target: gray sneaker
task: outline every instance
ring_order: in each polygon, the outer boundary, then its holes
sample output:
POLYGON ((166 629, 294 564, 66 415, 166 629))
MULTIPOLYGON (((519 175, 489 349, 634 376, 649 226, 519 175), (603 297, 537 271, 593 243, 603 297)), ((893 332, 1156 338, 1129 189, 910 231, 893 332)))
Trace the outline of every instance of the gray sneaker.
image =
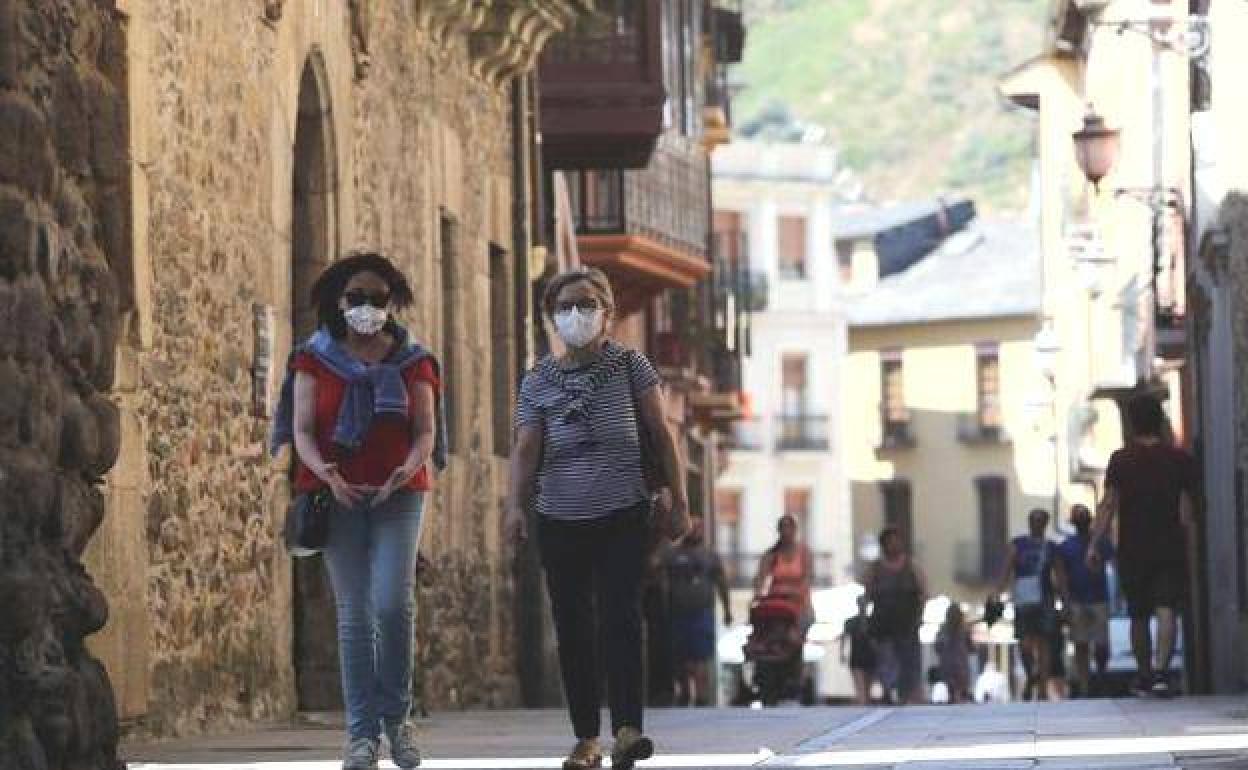
POLYGON ((342 770, 377 770, 380 746, 378 739, 362 738, 354 738, 349 741, 346 747, 343 761, 342 770))
POLYGON ((391 757, 397 766, 406 770, 417 767, 421 764, 422 759, 415 740, 415 729, 409 721, 394 725, 386 722, 385 729, 390 748, 391 757))

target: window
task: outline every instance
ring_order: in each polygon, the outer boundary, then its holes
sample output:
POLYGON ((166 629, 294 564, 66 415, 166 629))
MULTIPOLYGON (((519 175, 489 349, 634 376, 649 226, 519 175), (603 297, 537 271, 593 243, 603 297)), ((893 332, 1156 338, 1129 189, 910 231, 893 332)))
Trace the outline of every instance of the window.
POLYGON ((887 350, 881 352, 881 413, 883 442, 884 446, 894 446, 908 444, 911 440, 909 429, 909 413, 905 405, 903 366, 903 358, 901 350, 887 350))
POLYGON ((898 479, 882 482, 880 486, 884 516, 884 526, 898 529, 907 552, 913 555, 914 551, 911 485, 907 480, 898 479))
POLYGON ((976 353, 976 366, 978 417, 980 427, 984 430, 998 430, 1001 426, 1000 391, 1000 379, 998 349, 997 343, 984 343, 977 346, 976 353))
POLYGON ((785 353, 782 358, 782 408, 784 416, 801 416, 807 411, 807 383, 808 361, 806 353, 785 353))
POLYGON ((1003 573, 1008 543, 1008 529, 1007 484, 1003 477, 996 476, 980 477, 975 481, 978 500, 979 516, 979 576, 984 580, 993 580, 1003 573))
POLYGON ((713 218, 713 229, 715 241, 715 255, 729 264, 739 269, 746 267, 746 237, 745 218, 740 212, 728 211, 715 211, 713 218))
POLYGON ((853 241, 847 240, 837 240, 835 245, 839 275, 842 284, 848 284, 852 282, 853 274, 853 259, 854 245, 853 241))
POLYGON ((442 294, 442 377, 447 423, 447 449, 451 452, 456 451, 458 443, 459 414, 457 382, 458 378, 455 363, 454 351, 461 348, 459 328, 459 309, 457 265, 458 257, 458 224, 448 212, 443 209, 439 222, 439 237, 441 264, 442 294))
POLYGON ((805 487, 798 488, 785 488, 784 493, 784 515, 792 516, 797 521, 799 538, 809 544, 810 540, 809 524, 810 520, 811 490, 805 487))
POLYGON ((750 579, 750 566, 743 563, 741 532, 742 504, 742 491, 738 489, 717 489, 715 493, 716 508, 715 513, 716 527, 714 545, 716 551, 723 559, 727 580, 733 585, 739 585, 750 579))
POLYGON ((778 266, 780 277, 790 279, 805 279, 807 275, 807 243, 806 218, 802 216, 780 216, 777 221, 778 235, 778 266))
POLYGON ((512 433, 511 414, 513 387, 514 361, 511 329, 512 317, 511 299, 513 295, 507 250, 492 242, 489 246, 489 277, 490 304, 489 309, 493 416, 493 449, 496 456, 506 457, 510 454, 512 433))

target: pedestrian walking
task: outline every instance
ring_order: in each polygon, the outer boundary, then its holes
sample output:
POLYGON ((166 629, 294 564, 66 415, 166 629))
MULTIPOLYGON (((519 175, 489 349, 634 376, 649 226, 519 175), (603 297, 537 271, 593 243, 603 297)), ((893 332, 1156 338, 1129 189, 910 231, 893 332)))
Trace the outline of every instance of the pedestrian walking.
POLYGON ((690 532, 676 545, 666 550, 664 564, 668 577, 675 679, 676 704, 682 706, 693 705, 701 707, 712 705, 709 671, 709 662, 714 655, 716 634, 714 603, 717 594, 721 604, 726 625, 732 625, 732 618, 727 580, 720 558, 705 544, 705 522, 701 514, 692 514, 690 532))
POLYGON ((1046 535, 1050 515, 1045 509, 1032 509, 1028 517, 1029 533, 1012 539, 1010 554, 996 593, 1010 592, 1015 610, 1015 637, 1019 640, 1025 669, 1024 699, 1044 697, 1057 698, 1059 693, 1046 691, 1052 668, 1052 638, 1057 628, 1054 582, 1055 545, 1046 535))
POLYGON ((1173 694, 1170 670, 1177 630, 1177 614, 1184 604, 1187 575, 1187 554, 1193 524, 1197 489, 1197 467, 1191 455, 1167 441, 1165 416, 1160 402, 1153 395, 1139 394, 1127 403, 1127 419, 1131 434, 1125 446, 1112 454, 1106 474, 1104 493, 1093 524, 1085 561, 1090 569, 1098 569, 1102 561, 1101 545, 1115 517, 1118 517, 1118 572, 1131 623, 1131 644, 1137 664, 1136 692, 1166 697, 1173 694), (1156 656, 1154 661, 1150 622, 1155 617, 1157 625, 1156 656))
POLYGON ((871 688, 874 680, 877 663, 877 657, 874 644, 869 632, 868 597, 864 594, 857 598, 858 613, 846 620, 840 640, 840 655, 842 663, 848 664, 852 676, 855 693, 855 703, 859 705, 867 705, 870 701, 871 688))
POLYGON ((333 498, 328 541, 323 553, 336 603, 339 652, 348 734, 343 770, 376 769, 384 732, 394 762, 401 768, 417 767, 421 760, 409 719, 413 657, 414 581, 425 496, 431 486, 430 462, 442 469, 446 456, 440 404, 440 373, 437 359, 414 341, 391 313, 410 305, 413 295, 404 275, 379 253, 361 253, 336 261, 323 272, 311 289, 320 327, 292 353, 275 424, 273 449, 293 440, 297 462, 294 485, 300 493, 328 488, 333 498))
POLYGON ((778 537, 776 543, 763 554, 754 581, 754 598, 769 597, 782 597, 790 600, 800 608, 800 615, 798 631, 802 640, 814 620, 811 588, 813 583, 813 558, 808 548, 801 542, 797 519, 791 514, 784 514, 777 524, 778 537))
POLYGON ((526 510, 535 508, 537 537, 555 624, 564 689, 577 744, 562 766, 567 770, 597 767, 601 764, 600 730, 601 674, 605 669, 614 743, 611 752, 612 767, 628 769, 653 753, 653 741, 643 733, 643 690, 641 590, 652 526, 671 539, 682 536, 689 527, 684 474, 675 441, 664 416, 665 406, 658 375, 645 357, 608 337, 616 303, 608 278, 598 269, 580 268, 557 275, 549 283, 541 304, 567 350, 544 357, 524 376, 515 413, 517 438, 511 460, 511 481, 504 527, 516 543, 528 537, 526 510), (669 486, 654 508, 642 468, 648 463, 659 467, 669 486), (655 455, 642 458, 643 434, 655 455))
POLYGON ((864 583, 866 594, 873 605, 869 627, 879 655, 878 672, 888 700, 893 699, 892 692, 896 689, 896 701, 906 703, 920 703, 924 701, 921 673, 921 647, 918 633, 927 596, 926 578, 907 552, 899 529, 889 527, 880 532, 879 540, 882 555, 867 568, 864 583))
POLYGON ((954 704, 968 702, 971 697, 970 670, 971 635, 961 607, 957 602, 951 602, 947 611, 945 620, 935 638, 934 647, 938 658, 940 675, 947 688, 949 702, 954 704))
POLYGON ((1114 557, 1114 549, 1107 537, 1098 541, 1096 566, 1090 566, 1086 557, 1090 545, 1092 516, 1088 506, 1077 504, 1071 507, 1070 521, 1075 530, 1056 549, 1066 577, 1066 595, 1063 599, 1071 641, 1074 648, 1074 696, 1089 697, 1099 691, 1107 668, 1109 656, 1109 620, 1107 563, 1114 557), (1091 660, 1095 660, 1097 678, 1091 679, 1091 660))

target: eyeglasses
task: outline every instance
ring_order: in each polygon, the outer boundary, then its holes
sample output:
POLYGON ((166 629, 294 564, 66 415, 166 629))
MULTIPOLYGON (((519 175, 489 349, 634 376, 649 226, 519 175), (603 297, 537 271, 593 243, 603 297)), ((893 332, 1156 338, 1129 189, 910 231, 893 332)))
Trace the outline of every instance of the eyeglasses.
POLYGON ((574 307, 580 311, 585 312, 592 312, 601 306, 599 301, 592 297, 586 297, 572 301, 559 301, 555 303, 555 313, 562 313, 571 311, 574 307))
POLYGON ((356 289, 344 291, 343 296, 349 307, 358 307, 368 303, 374 307, 383 309, 387 307, 390 301, 390 294, 387 292, 372 292, 356 289))

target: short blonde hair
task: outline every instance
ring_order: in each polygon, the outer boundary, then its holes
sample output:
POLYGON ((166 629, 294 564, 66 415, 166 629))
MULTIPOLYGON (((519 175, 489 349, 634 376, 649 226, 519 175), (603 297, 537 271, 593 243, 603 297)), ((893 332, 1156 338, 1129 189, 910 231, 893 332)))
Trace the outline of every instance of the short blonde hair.
POLYGON ((580 282, 588 283, 610 314, 615 308, 615 298, 609 279, 603 271, 597 268, 583 266, 570 269, 558 274, 549 281, 543 295, 542 306, 546 316, 553 316, 555 303, 559 294, 568 286, 580 282))

